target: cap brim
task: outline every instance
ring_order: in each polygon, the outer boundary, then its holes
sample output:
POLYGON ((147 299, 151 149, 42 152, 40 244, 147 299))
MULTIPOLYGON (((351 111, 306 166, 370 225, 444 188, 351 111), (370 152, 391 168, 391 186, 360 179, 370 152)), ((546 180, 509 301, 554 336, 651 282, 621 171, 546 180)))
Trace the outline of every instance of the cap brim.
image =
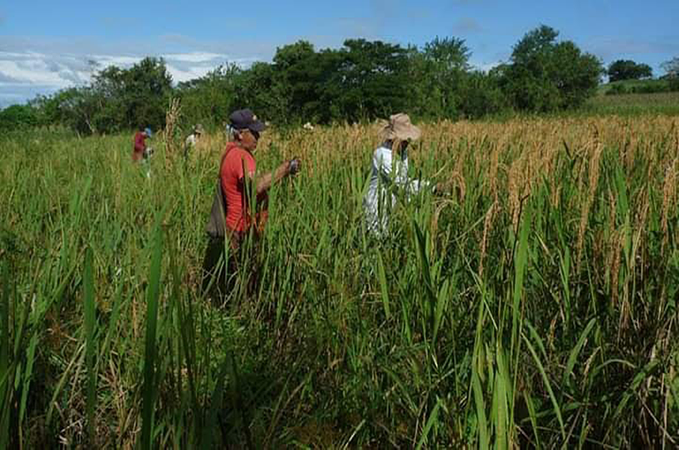
POLYGON ((252 130, 250 131, 260 132, 264 131, 266 129, 266 125, 262 122, 258 120, 248 125, 248 129, 252 130))

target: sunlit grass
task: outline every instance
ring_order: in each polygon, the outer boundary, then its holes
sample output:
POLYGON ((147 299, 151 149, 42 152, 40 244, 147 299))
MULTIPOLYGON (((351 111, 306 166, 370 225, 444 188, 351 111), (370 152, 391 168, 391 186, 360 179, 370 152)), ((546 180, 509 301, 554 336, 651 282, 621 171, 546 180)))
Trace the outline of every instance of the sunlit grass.
POLYGON ((238 288, 224 299, 200 293, 205 226, 224 136, 209 135, 187 161, 164 153, 163 142, 156 142, 150 177, 130 160, 131 135, 80 139, 47 132, 3 138, 0 194, 2 279, 0 308, 0 445, 33 447, 66 444, 130 448, 136 445, 181 448, 216 445, 331 448, 371 446, 432 447, 626 447, 675 446, 679 441, 676 316, 679 281, 677 172, 679 168, 679 128, 675 118, 643 116, 636 118, 512 120, 505 123, 424 123, 424 139, 411 150, 412 176, 451 183, 450 195, 441 198, 424 193, 398 203, 388 236, 379 240, 365 233, 361 205, 377 135, 371 126, 349 126, 266 133, 257 154, 259 167, 266 170, 295 155, 303 160, 303 173, 274 187, 269 200, 270 218, 264 238, 251 256, 260 267, 260 283, 253 294, 242 288, 250 269, 244 268, 238 288))

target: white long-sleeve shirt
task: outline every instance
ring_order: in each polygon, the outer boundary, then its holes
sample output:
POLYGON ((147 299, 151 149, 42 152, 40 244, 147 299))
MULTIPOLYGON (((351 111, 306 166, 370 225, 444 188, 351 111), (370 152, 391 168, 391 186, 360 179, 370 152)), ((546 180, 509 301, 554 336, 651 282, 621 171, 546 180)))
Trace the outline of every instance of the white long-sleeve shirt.
POLYGON ((368 229, 377 234, 383 234, 387 230, 390 212, 397 202, 396 196, 389 192, 390 186, 394 185, 405 191, 407 195, 416 193, 422 189, 428 187, 431 183, 408 178, 408 159, 407 150, 402 152, 394 158, 392 150, 384 146, 381 146, 375 150, 372 160, 372 169, 369 187, 364 199, 363 204, 368 229))

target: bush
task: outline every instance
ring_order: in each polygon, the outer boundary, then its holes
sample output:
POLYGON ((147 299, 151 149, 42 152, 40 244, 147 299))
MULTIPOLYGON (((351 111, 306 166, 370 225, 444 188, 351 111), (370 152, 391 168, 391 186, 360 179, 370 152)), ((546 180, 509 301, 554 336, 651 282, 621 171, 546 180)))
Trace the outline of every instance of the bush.
POLYGON ((630 93, 646 94, 666 92, 669 90, 669 85, 664 83, 649 83, 641 85, 631 86, 630 93))
POLYGON ((677 76, 669 78, 668 82, 668 86, 669 90, 675 92, 679 91, 679 76, 677 76))
POLYGON ((630 93, 627 89, 624 84, 614 84, 607 90, 605 94, 608 95, 618 95, 630 93))
POLYGON ((7 131, 32 127, 36 126, 38 123, 38 117, 34 108, 28 105, 12 105, 0 112, 0 130, 7 131))
POLYGON ((498 79, 493 73, 487 74, 480 72, 473 72, 467 77, 462 88, 462 92, 460 104, 460 108, 464 116, 474 119, 490 115, 501 113, 511 109, 510 101, 502 90, 498 79))

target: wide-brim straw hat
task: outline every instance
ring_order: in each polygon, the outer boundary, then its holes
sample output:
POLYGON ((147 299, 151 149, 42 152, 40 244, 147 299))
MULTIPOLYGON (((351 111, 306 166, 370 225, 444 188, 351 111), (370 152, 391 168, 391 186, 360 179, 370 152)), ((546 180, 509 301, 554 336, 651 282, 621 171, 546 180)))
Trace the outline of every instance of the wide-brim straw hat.
POLYGON ((203 134, 204 132, 203 126, 200 124, 198 124, 194 126, 193 131, 196 134, 203 134))
POLYGON ((421 130, 416 126, 412 124, 408 115, 404 113, 398 113, 390 116, 389 121, 381 121, 380 126, 380 134, 382 139, 389 140, 399 139, 402 140, 409 140, 413 141, 419 139, 421 136, 421 130))

